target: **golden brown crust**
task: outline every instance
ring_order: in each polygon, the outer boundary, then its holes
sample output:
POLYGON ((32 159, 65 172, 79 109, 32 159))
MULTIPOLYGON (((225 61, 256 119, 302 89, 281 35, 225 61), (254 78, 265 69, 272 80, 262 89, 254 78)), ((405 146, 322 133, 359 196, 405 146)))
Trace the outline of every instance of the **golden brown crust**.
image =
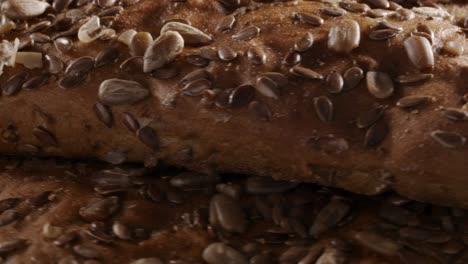
MULTIPOLYGON (((0 143, 2 153, 29 154, 40 148, 38 155, 80 158, 94 157, 115 162, 134 161, 154 164, 157 159, 201 171, 233 172, 272 176, 278 178, 316 182, 361 193, 372 194, 391 188, 403 195, 419 200, 468 207, 468 195, 465 191, 467 166, 465 160, 468 151, 464 142, 468 134, 467 121, 452 121, 445 117, 443 108, 461 109, 468 79, 468 58, 465 51, 458 55, 456 48, 468 49, 462 29, 439 17, 431 18, 424 14, 447 16, 436 9, 423 9, 392 11, 371 10, 364 13, 347 12, 342 16, 333 16, 343 11, 329 8, 332 4, 310 1, 293 1, 274 3, 260 3, 244 1, 239 9, 227 7, 215 1, 142 1, 125 8, 111 26, 119 35, 127 29, 150 33, 156 40, 165 21, 174 18, 188 20, 192 26, 208 34, 213 40, 202 47, 186 46, 170 66, 181 73, 166 81, 137 71, 129 73, 119 69, 121 62, 131 57, 129 48, 116 40, 99 40, 86 44, 72 36, 74 46, 67 52, 60 55, 51 43, 39 44, 32 48, 45 54, 56 55, 67 65, 76 58, 84 56, 96 57, 105 47, 114 46, 120 51, 117 62, 92 69, 85 79, 70 89, 61 89, 58 84, 63 73, 53 74, 44 86, 31 90, 24 90, 12 96, 3 96, 0 103, 0 127, 9 138, 0 143), (131 105, 110 106, 113 122, 110 128, 97 117, 93 108, 98 99, 98 91, 102 82, 112 78, 137 81, 151 91, 152 97, 131 105), (379 99, 368 91, 365 77, 354 89, 334 94, 327 91, 326 75, 334 70, 342 75, 353 66, 361 67, 365 73, 375 70, 393 78, 394 90, 388 99, 379 99), (201 96, 185 96, 179 83, 184 76, 201 67, 190 65, 204 59, 189 56, 199 54, 206 46, 221 49, 222 57, 209 62, 205 69, 211 73, 212 87, 201 96), (255 92, 253 106, 244 105, 244 99, 249 99, 253 87, 243 87, 234 97, 235 103, 243 106, 222 108, 227 90, 248 83, 258 87, 257 76, 273 71, 288 76, 288 84, 280 87, 275 99, 265 96, 265 92, 255 92), (424 23, 433 33, 431 52, 435 59, 433 69, 417 69, 432 64, 414 65, 409 59, 404 46, 405 40, 417 30, 417 43, 426 43, 427 29, 417 27, 424 23), (308 31, 315 38, 312 48, 302 54, 301 65, 320 74, 323 78, 306 71, 284 64, 284 58, 308 31), (338 24, 345 21, 356 21, 359 26, 360 41, 346 39, 328 44, 331 26, 338 25, 337 32, 344 30, 338 24), (382 18, 371 18, 382 14, 403 29, 386 40, 372 40, 369 36, 382 18), (378 105, 386 105, 385 115, 376 125, 364 121, 364 128, 356 128, 356 118, 378 105), (424 96, 430 99, 429 103, 408 110, 396 106, 400 99, 409 96, 424 96), (400 75, 414 76, 420 73, 433 74, 430 80, 414 85, 400 85, 396 81, 400 75), (233 29, 221 32, 217 30, 220 21, 232 12, 237 17, 233 29), (264 64, 258 65, 249 61, 248 50, 254 46, 266 55, 264 64), (234 40, 233 35, 250 26, 261 30, 249 40, 234 40), (123 121, 129 114, 137 119, 142 127, 137 133, 130 131, 123 121), (354 49, 348 54, 336 53, 329 50, 340 49, 354 49), (238 53, 234 60, 224 62, 232 55, 227 46, 238 53), (315 14, 323 18, 323 25, 315 26, 321 20, 306 14, 315 14), (445 48, 451 40, 451 49, 445 48)), ((22 70, 21 66, 6 67, 0 79, 4 91, 6 81, 14 74, 22 70)), ((377 89, 391 89, 378 74, 377 89)), ((96 14, 102 9, 93 5, 87 12, 96 14)), ((6 35, 9 40, 22 35, 17 31, 6 35)), ((31 76, 37 76, 43 69, 29 71, 31 76)), ((417 55, 425 49, 414 48, 417 55)))
MULTIPOLYGON (((157 258, 166 263, 190 264, 203 263, 203 251, 213 243, 223 242, 236 250, 242 256, 237 260, 270 256, 268 263, 298 263, 302 258, 305 263, 395 264, 400 263, 466 263, 466 214, 464 210, 429 205, 413 201, 391 194, 368 197, 315 186, 310 184, 296 184, 249 177, 222 175, 221 178, 205 175, 201 179, 199 174, 187 172, 182 173, 168 169, 158 172, 132 166, 115 167, 101 164, 60 162, 49 160, 1 160, 0 165, 0 256, 8 263, 106 263, 125 264, 143 258, 157 258), (108 210, 83 211, 91 206, 99 207, 98 203, 104 199, 116 199, 118 206, 107 215, 108 210), (218 222, 211 222, 213 197, 220 196, 231 201, 231 205, 219 205, 218 222), (227 222, 232 227, 244 226, 240 232, 230 232, 224 229, 227 222), (4 243, 19 240, 25 240, 16 247, 6 247, 4 243), (239 220, 219 220, 225 214, 244 221, 242 225, 239 220), (65 238, 71 233, 76 235, 72 241, 65 238), (6 221, 8 213, 16 216, 10 221, 6 221), (241 209, 236 214, 232 208, 237 206, 241 209), (330 262, 324 262, 319 258, 329 258, 330 262), (310 254, 308 262, 304 259, 306 254, 310 254), (96 250, 82 251, 83 247, 96 250)), ((227 263, 218 258, 216 264, 227 263)))

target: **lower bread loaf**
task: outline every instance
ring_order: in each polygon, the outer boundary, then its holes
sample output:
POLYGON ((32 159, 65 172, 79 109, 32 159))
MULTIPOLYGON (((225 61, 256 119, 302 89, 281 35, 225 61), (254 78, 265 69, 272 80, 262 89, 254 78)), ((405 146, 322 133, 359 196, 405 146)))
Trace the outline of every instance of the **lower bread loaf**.
POLYGON ((466 21, 453 21, 445 9, 385 1, 261 1, 235 0, 203 1, 135 0, 113 1, 53 1, 51 6, 46 2, 31 0, 28 9, 17 0, 4 2, 3 42, 0 51, 2 70, 0 81, 3 96, 0 100, 1 153, 79 158, 97 158, 116 164, 127 162, 143 162, 150 167, 161 161, 210 174, 231 172, 318 183, 364 194, 376 194, 390 189, 413 199, 468 208, 467 146, 468 127, 466 109, 468 74, 466 21))
POLYGON ((281 263, 336 264, 340 263, 359 264, 433 264, 444 263, 463 264, 468 262, 467 239, 468 214, 465 210, 436 206, 409 200, 395 194, 387 194, 371 197, 346 193, 337 189, 320 188, 315 185, 273 180, 266 177, 245 177, 237 175, 206 175, 165 168, 157 172, 140 167, 122 166, 118 167, 87 163, 75 163, 47 160, 1 160, 0 166, 0 256, 2 263, 21 264, 37 263, 54 264, 84 263, 89 264, 189 264, 206 263, 210 264, 281 263))

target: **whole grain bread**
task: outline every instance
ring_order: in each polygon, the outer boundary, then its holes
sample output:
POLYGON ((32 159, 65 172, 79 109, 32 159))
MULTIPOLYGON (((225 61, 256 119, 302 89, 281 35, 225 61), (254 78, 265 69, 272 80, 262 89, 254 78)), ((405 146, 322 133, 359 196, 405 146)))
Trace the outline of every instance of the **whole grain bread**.
POLYGON ((401 263, 422 264, 452 263, 462 264, 467 262, 467 211, 459 209, 443 207, 412 201, 391 193, 371 197, 347 193, 340 190, 284 181, 275 181, 270 178, 235 175, 207 175, 168 168, 153 170, 139 166, 109 166, 90 162, 82 163, 64 161, 25 159, 25 160, 0 160, 0 257, 3 263, 26 264, 35 263, 58 264, 74 263, 145 264, 185 264, 304 263, 397 264, 401 263))
POLYGON ((143 162, 150 167, 161 161, 206 173, 230 172, 269 176, 280 179, 314 182, 364 194, 375 194, 391 189, 405 196, 422 201, 468 207, 466 148, 468 129, 466 108, 468 75, 466 23, 453 24, 449 13, 443 9, 427 6, 390 3, 384 0, 361 3, 350 1, 265 1, 231 0, 209 1, 130 0, 76 1, 57 0, 50 3, 33 0, 26 7, 18 0, 3 1, 1 61, 3 68, 0 83, 3 94, 0 104, 1 153, 17 155, 59 156, 69 158, 96 158, 116 164, 127 162, 143 162))

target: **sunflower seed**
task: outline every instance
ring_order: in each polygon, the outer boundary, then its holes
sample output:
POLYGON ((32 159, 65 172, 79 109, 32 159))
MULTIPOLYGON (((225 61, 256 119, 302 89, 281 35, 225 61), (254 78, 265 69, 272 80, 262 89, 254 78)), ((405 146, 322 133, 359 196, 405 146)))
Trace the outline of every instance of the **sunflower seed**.
MULTIPOLYGON (((17 129, 15 126, 10 124, 6 128, 2 130, 0 136, 3 142, 10 144, 17 143, 19 139, 19 137, 17 129)), ((0 214, 3 210, 1 209, 2 207, 2 203, 0 200, 0 214)))
POLYGON ((101 7, 110 7, 115 5, 117 1, 118 0, 95 0, 96 4, 101 7))
POLYGON ((0 254, 4 254, 12 252, 25 247, 26 245, 27 247, 27 240, 23 239, 16 239, 12 240, 9 240, 1 242, 0 243, 0 254))
POLYGON ((257 119, 263 121, 270 121, 272 118, 272 114, 269 108, 265 103, 257 101, 253 101, 249 104, 249 108, 250 112, 252 112, 257 119))
POLYGON ((113 150, 106 152, 102 158, 102 160, 108 163, 115 165, 121 164, 127 161, 127 151, 118 149, 117 150, 113 150))
POLYGON ((22 85, 22 89, 27 90, 32 90, 40 87, 46 83, 49 80, 50 76, 49 74, 45 73, 38 76, 36 76, 31 78, 22 85))
POLYGON ((78 238, 78 234, 74 231, 71 231, 59 236, 55 241, 54 239, 54 245, 61 247, 69 244, 78 238))
POLYGON ((382 99, 387 98, 393 95, 394 91, 394 86, 393 82, 391 78, 388 74, 381 72, 376 72, 370 71, 372 72, 367 72, 367 77, 366 75, 368 91, 374 96, 377 98, 382 99))
POLYGON ((297 262, 297 264, 309 264, 316 263, 315 261, 319 258, 322 253, 324 249, 324 246, 318 243, 316 244, 313 245, 313 246, 309 248, 307 253, 302 259, 297 262))
POLYGON ((428 74, 420 73, 422 74, 418 74, 402 75, 398 76, 395 80, 397 83, 404 84, 411 84, 424 82, 429 80, 433 78, 435 76, 432 74, 428 74))
POLYGON ((356 126, 359 128, 365 128, 371 126, 381 119, 387 108, 387 106, 383 105, 379 105, 377 106, 372 108, 368 111, 361 113, 358 117, 356 121, 356 126))
POLYGON ((322 96, 314 98, 314 107, 317 115, 320 120, 324 122, 331 122, 333 118, 334 114, 334 107, 332 102, 328 97, 324 96, 322 96))
POLYGON ((161 68, 156 70, 151 73, 151 76, 158 79, 171 79, 179 75, 179 67, 169 66, 167 67, 161 68))
POLYGON ((178 32, 183 39, 186 45, 205 45, 210 43, 214 40, 211 37, 198 29, 192 26, 178 22, 170 22, 165 24, 161 30, 161 36, 166 34, 170 31, 178 32))
POLYGON ((229 96, 229 104, 233 107, 241 107, 247 105, 252 101, 255 96, 255 88, 251 85, 247 84, 236 87, 229 96))
POLYGON ((54 0, 52 4, 52 6, 55 10, 59 12, 65 9, 71 4, 72 0, 54 0))
POLYGON ((358 47, 360 42, 360 27, 358 23, 354 20, 348 19, 343 19, 334 23, 330 30, 328 38, 328 48, 333 51, 339 53, 350 53, 354 49, 358 47))
POLYGON ((130 52, 132 56, 143 56, 148 48, 153 42, 153 39, 151 34, 147 32, 137 32, 139 33, 135 34, 131 41, 129 46, 130 48, 130 52))
POLYGON ((248 264, 249 262, 245 256, 241 253, 223 243, 217 242, 209 245, 205 248, 202 254, 203 260, 210 264, 248 264))
POLYGON ((445 44, 443 48, 444 52, 450 55, 455 56, 459 56, 463 55, 464 51, 465 51, 464 40, 460 39, 459 40, 449 41, 446 43, 445 44))
POLYGON ((345 15, 347 13, 346 10, 343 9, 338 7, 324 7, 326 8, 321 8, 320 11, 324 14, 335 17, 337 17, 345 15))
POLYGON ((409 21, 413 19, 414 19, 415 15, 413 11, 410 10, 405 8, 401 8, 390 14, 392 18, 402 21, 409 21))
POLYGON ((206 90, 210 89, 212 85, 211 81, 204 79, 198 79, 196 80, 191 82, 184 86, 181 91, 183 95, 190 96, 197 96, 202 95, 205 91, 206 90))
POLYGON ((204 174, 192 172, 186 172, 177 175, 171 178, 170 183, 172 186, 185 189, 197 189, 212 186, 221 181, 219 175, 213 174, 215 175, 209 174, 204 174))
POLYGON ((278 87, 284 87, 288 85, 289 81, 287 76, 281 73, 277 72, 265 72, 267 73, 263 73, 262 76, 266 77, 272 80, 277 83, 278 87))
POLYGON ((47 146, 58 147, 58 143, 56 138, 54 134, 52 132, 41 126, 34 128, 32 132, 35 137, 44 145, 47 146))
POLYGON ((250 47, 247 52, 247 56, 250 62, 255 65, 261 65, 265 63, 266 59, 266 55, 264 51, 264 50, 259 47, 250 47))
POLYGON ((110 108, 97 101, 93 107, 93 109, 95 114, 101 122, 105 124, 108 128, 112 127, 113 121, 113 116, 111 111, 110 108))
POLYGON ((403 28, 398 24, 393 23, 386 20, 383 20, 378 23, 376 27, 378 29, 390 29, 398 31, 403 31, 403 28))
POLYGON ((42 31, 49 27, 51 24, 51 22, 46 20, 45 20, 32 25, 24 32, 27 33, 32 33, 42 31))
POLYGON ((176 32, 172 31, 168 31, 163 34, 152 43, 150 45, 144 54, 144 62, 143 69, 145 73, 148 73, 158 69, 173 61, 177 55, 181 53, 184 47, 184 40, 180 34, 176 32))
POLYGON ((299 53, 295 52, 288 52, 283 59, 282 63, 287 66, 292 66, 296 65, 300 63, 302 59, 302 57, 299 53))
POLYGON ((22 144, 17 146, 17 151, 22 153, 26 153, 34 155, 36 155, 40 152, 40 148, 34 145, 30 144, 22 144))
POLYGON ((78 85, 83 83, 86 80, 87 76, 86 74, 77 75, 73 75, 67 74, 61 78, 58 83, 60 88, 65 89, 69 89, 78 86, 78 85))
POLYGON ((304 13, 293 13, 293 19, 297 20, 303 23, 314 26, 321 26, 324 22, 324 20, 320 17, 316 15, 312 14, 304 13))
POLYGON ((392 38, 398 34, 399 32, 399 31, 392 29, 378 29, 380 30, 376 30, 372 31, 369 35, 369 38, 373 40, 386 40, 392 38))
POLYGON ((404 45, 407 55, 414 66, 419 69, 423 69, 432 68, 434 65, 434 57, 431 45, 429 41, 425 38, 420 36, 411 36, 404 41, 404 45))
POLYGON ((313 35, 309 32, 302 37, 294 44, 294 50, 298 52, 304 52, 308 50, 312 47, 314 43, 314 39, 313 35))
POLYGON ((3 96, 12 96, 16 94, 20 91, 22 86, 29 78, 29 74, 24 71, 20 71, 22 72, 17 73, 7 80, 5 84, 2 88, 3 96))
POLYGON ((431 137, 437 142, 443 146, 449 148, 456 148, 464 146, 466 142, 466 138, 460 134, 458 133, 439 130, 434 130, 436 131, 431 132, 431 137))
POLYGON ((343 264, 347 263, 348 259, 347 258, 347 254, 342 250, 338 248, 329 246, 330 247, 326 247, 322 254, 320 256, 315 263, 316 264, 343 264))
POLYGON ((236 21, 236 20, 235 16, 231 15, 229 15, 222 18, 222 19, 219 23, 217 27, 217 30, 220 31, 224 31, 231 30, 233 27, 236 21))
POLYGON ((258 92, 264 96, 265 96, 269 98, 278 99, 279 89, 278 85, 276 82, 269 78, 265 76, 261 76, 257 78, 255 87, 257 91, 258 92))
POLYGON ((133 104, 141 101, 145 99, 150 95, 149 90, 144 87, 139 83, 137 82, 118 79, 109 79, 102 82, 99 88, 99 98, 102 103, 108 105, 114 105, 133 104))
POLYGON ((0 214, 0 226, 4 226, 9 224, 17 220, 20 216, 17 211, 13 209, 8 209, 10 210, 6 210, 0 214))
POLYGON ((73 252, 82 257, 88 259, 93 259, 100 258, 101 256, 101 254, 99 250, 93 246, 85 245, 75 245, 73 248, 73 252))
POLYGON ((211 61, 214 61, 218 59, 218 52, 216 48, 214 47, 203 47, 199 48, 199 55, 204 58, 211 61))
POLYGON ((308 68, 307 68, 300 66, 294 66, 294 67, 290 69, 290 73, 296 76, 312 80, 319 80, 323 79, 323 76, 320 74, 308 68))
POLYGON ((444 113, 445 117, 451 120, 456 121, 461 121, 468 120, 468 112, 465 111, 461 109, 453 108, 446 108, 445 110, 444 108, 444 113))
POLYGON ((354 239, 359 243, 369 249, 378 253, 389 256, 396 256, 403 245, 400 245, 394 241, 388 238, 382 236, 376 233, 371 232, 367 231, 362 231, 354 234, 354 239))
POLYGON ((275 180, 269 177, 249 177, 246 182, 246 191, 252 194, 262 194, 283 193, 289 191, 297 187, 299 183, 290 181, 285 181, 275 180))
POLYGON ((84 56, 86 57, 81 57, 77 59, 76 59, 69 64, 65 71, 66 74, 70 76, 80 76, 88 74, 94 67, 95 61, 94 63, 94 58, 84 56))
POLYGON ((387 0, 365 0, 365 2, 373 8, 377 8, 388 9, 390 5, 389 1, 387 0))
POLYGON ((412 32, 415 33, 424 33, 423 36, 424 36, 428 39, 430 43, 433 43, 434 37, 434 31, 426 24, 420 23, 417 25, 416 32, 412 32))
POLYGON ((112 196, 107 198, 99 200, 85 207, 82 207, 79 211, 79 213, 84 220, 89 221, 103 221, 105 220, 115 213, 116 213, 120 205, 119 198, 115 196, 112 196))
POLYGON ((136 57, 131 57, 122 62, 122 64, 118 67, 123 71, 129 73, 133 73, 137 74, 138 73, 142 73, 143 71, 144 60, 143 57, 139 56, 134 56, 136 57))
POLYGON ((344 81, 344 85, 343 90, 346 90, 344 91, 350 90, 354 88, 360 83, 364 76, 364 72, 361 68, 357 67, 352 67, 345 72, 343 76, 344 81))
POLYGON ((180 84, 183 87, 194 81, 201 79, 211 80, 212 78, 211 73, 206 70, 202 69, 198 69, 191 72, 181 79, 180 84))
POLYGON ((97 14, 100 18, 112 16, 115 16, 122 13, 124 10, 124 8, 120 6, 112 6, 114 7, 110 7, 106 9, 105 9, 97 14))
POLYGON ((12 19, 27 19, 39 16, 43 14, 46 10, 46 9, 50 7, 50 4, 46 2, 35 0, 25 0, 21 1, 18 0, 14 1, 8 1, 2 5, 2 11, 5 12, 8 17, 12 19))
POLYGON ((29 35, 29 36, 35 43, 42 44, 46 43, 51 42, 51 38, 47 35, 39 32, 35 32, 29 35))
POLYGON ((160 146, 158 134, 156 132, 152 127, 148 126, 144 126, 137 131, 137 135, 140 141, 154 151, 155 151, 159 150, 159 146, 160 146))
POLYGON ((50 239, 54 239, 60 236, 63 232, 63 228, 51 225, 50 223, 46 223, 45 225, 44 223, 42 230, 42 234, 45 238, 50 239))
POLYGON ((254 256, 250 259, 250 264, 266 264, 273 263, 273 260, 271 254, 265 253, 261 253, 254 256))
POLYGON ((104 49, 100 52, 98 54, 95 61, 95 67, 97 68, 108 64, 115 63, 118 59, 119 55, 119 51, 117 48, 113 47, 109 47, 104 49))
POLYGON ((260 32, 260 28, 255 26, 250 26, 241 30, 232 36, 233 39, 241 41, 247 41, 252 39, 258 36, 260 32))
POLYGON ((365 137, 364 144, 369 147, 377 147, 386 137, 389 131, 389 129, 387 123, 383 120, 379 120, 367 130, 365 137))
POLYGON ((227 46, 221 46, 218 50, 218 54, 219 58, 223 61, 231 61, 237 58, 238 54, 238 53, 231 48, 227 46))
MULTIPOLYGON (((156 258, 143 258, 136 260, 130 263, 131 264, 163 264, 163 263, 160 259, 156 258)), ((172 263, 172 261, 171 260, 171 264, 178 264, 176 263, 172 263)), ((181 264, 183 264, 182 262, 181 264)))
POLYGON ((131 132, 135 133, 139 130, 140 126, 139 122, 132 114, 128 113, 125 113, 123 114, 124 118, 124 124, 131 132))
POLYGON ((417 224, 418 220, 415 215, 412 214, 412 213, 405 209, 401 207, 389 204, 384 204, 380 207, 379 212, 379 217, 393 224, 399 225, 402 226, 413 226, 417 224))
POLYGON ((403 108, 410 108, 420 106, 425 104, 429 102, 431 98, 427 96, 409 96, 401 98, 397 101, 396 106, 403 108))
POLYGON ((123 224, 119 222, 115 222, 112 227, 113 233, 119 238, 123 240, 128 240, 132 239, 132 236, 130 228, 123 224))
POLYGON ((213 196, 210 203, 210 216, 209 218, 210 222, 213 226, 217 226, 228 232, 242 233, 245 232, 246 226, 246 218, 244 213, 238 201, 226 195, 222 194, 218 194, 213 196))
POLYGON ((53 55, 45 55, 45 59, 47 60, 49 66, 48 69, 49 73, 53 74, 57 74, 63 71, 63 64, 61 60, 57 57, 53 55))
POLYGON ((326 77, 325 79, 327 87, 328 92, 335 94, 340 93, 343 89, 344 85, 344 81, 343 78, 339 72, 335 71, 331 71, 326 77))
POLYGON ((349 213, 351 209, 351 205, 345 200, 341 198, 337 197, 333 197, 327 205, 320 210, 311 227, 309 231, 310 235, 317 238, 318 237, 331 228, 335 226, 349 213))
POLYGON ((73 43, 71 39, 64 37, 59 37, 54 40, 54 45, 58 52, 62 53, 63 54, 69 51, 73 47, 73 43))
POLYGON ((195 66, 202 67, 206 67, 209 63, 210 62, 208 59, 204 58, 199 55, 190 55, 185 58, 188 63, 195 66))
POLYGON ((354 1, 343 1, 339 3, 340 7, 350 12, 357 13, 362 13, 367 12, 370 8, 367 4, 352 2, 354 1))
POLYGON ((308 248, 303 246, 294 246, 289 248, 280 254, 279 259, 279 263, 297 263, 308 254, 308 248))
POLYGON ((21 200, 22 199, 16 198, 5 198, 7 199, 0 200, 0 213, 2 213, 7 210, 14 208, 21 200))

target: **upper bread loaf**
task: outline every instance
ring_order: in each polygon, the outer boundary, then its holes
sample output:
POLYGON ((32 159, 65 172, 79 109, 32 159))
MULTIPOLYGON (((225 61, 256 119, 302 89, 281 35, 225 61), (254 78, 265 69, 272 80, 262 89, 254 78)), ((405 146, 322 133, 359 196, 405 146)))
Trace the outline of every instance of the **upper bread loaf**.
POLYGON ((3 0, 1 27, 3 41, 0 45, 0 63, 3 68, 0 83, 3 95, 0 102, 1 153, 79 158, 95 157, 116 164, 124 162, 144 162, 150 167, 160 161, 210 173, 229 172, 269 175, 276 178, 316 182, 323 185, 340 187, 358 193, 373 194, 392 189, 413 199, 468 208, 467 116, 468 44, 464 35, 468 27, 468 20, 454 21, 446 10, 428 6, 403 6, 386 0, 348 1, 318 1, 178 0, 95 0, 56 0, 50 3, 36 0, 3 0))

